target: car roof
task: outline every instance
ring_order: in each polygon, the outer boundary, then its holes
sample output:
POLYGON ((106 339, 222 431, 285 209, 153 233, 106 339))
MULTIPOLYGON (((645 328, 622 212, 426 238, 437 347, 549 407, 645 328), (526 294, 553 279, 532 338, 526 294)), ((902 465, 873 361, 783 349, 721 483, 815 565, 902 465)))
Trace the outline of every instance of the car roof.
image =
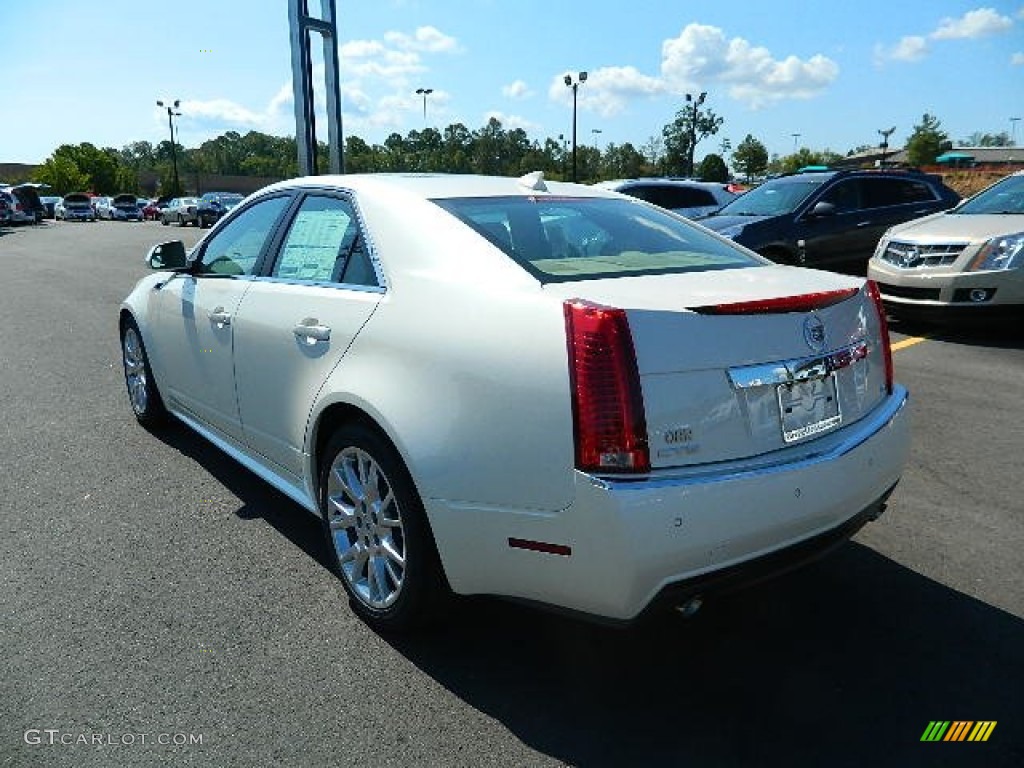
POLYGON ((597 182, 594 186, 610 189, 618 189, 624 186, 645 186, 664 185, 723 189, 727 186, 725 182, 704 181, 684 178, 664 177, 641 177, 632 179, 619 179, 597 182))
POLYGON ((546 192, 555 195, 578 197, 616 197, 612 191, 592 186, 545 180, 541 172, 535 172, 518 178, 508 177, 431 173, 399 173, 332 175, 303 177, 275 183, 263 191, 318 187, 374 194, 401 193, 424 199, 436 199, 472 197, 533 196, 546 192))

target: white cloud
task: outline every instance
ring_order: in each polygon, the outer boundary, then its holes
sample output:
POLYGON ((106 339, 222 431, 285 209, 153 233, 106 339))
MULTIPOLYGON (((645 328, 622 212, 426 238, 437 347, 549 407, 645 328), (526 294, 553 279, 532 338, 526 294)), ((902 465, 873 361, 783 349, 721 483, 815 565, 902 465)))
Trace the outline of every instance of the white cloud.
POLYGON ((738 37, 727 39, 723 30, 713 26, 690 24, 675 38, 665 40, 662 47, 662 73, 665 86, 675 92, 700 89, 716 83, 728 86, 730 96, 756 109, 785 99, 810 98, 824 91, 838 76, 839 67, 833 60, 819 54, 803 60, 791 55, 781 60, 774 58, 768 49, 750 44, 747 40, 738 37))
POLYGON ((515 81, 502 87, 502 94, 508 98, 517 99, 524 99, 533 95, 524 81, 520 80, 515 81))
MULTIPOLYGON (((980 8, 967 12, 959 18, 945 18, 940 21, 938 27, 926 37, 918 35, 905 36, 896 44, 890 47, 879 45, 875 46, 875 64, 880 64, 887 60, 907 62, 916 62, 924 58, 929 52, 928 40, 938 41, 976 39, 1004 32, 1012 27, 1014 23, 1010 17, 1001 15, 991 8, 980 8)), ((1017 15, 1024 19, 1024 8, 1017 15)))
POLYGON ((433 26, 424 26, 416 29, 413 35, 393 31, 385 33, 385 40, 400 49, 434 53, 453 53, 461 51, 456 39, 441 32, 433 26))
POLYGON ((924 58, 928 52, 927 40, 920 36, 905 36, 896 44, 889 48, 879 45, 875 45, 875 57, 876 63, 882 63, 887 60, 910 62, 918 61, 924 58))
MULTIPOLYGON (((666 92, 666 86, 661 79, 642 74, 636 68, 631 67, 603 67, 588 73, 588 79, 577 89, 577 109, 595 112, 604 117, 611 117, 624 111, 630 101, 638 98, 654 96, 666 92)), ((564 77, 568 74, 576 81, 577 77, 576 73, 561 73, 553 78, 549 86, 548 93, 550 99, 568 106, 572 101, 572 89, 565 84, 564 77)))
POLYGON ((528 132, 539 130, 542 127, 518 115, 514 115, 503 113, 499 111, 487 111, 483 117, 483 124, 488 123, 492 117, 497 119, 505 130, 510 130, 518 128, 528 132))
POLYGON ((1015 52, 1011 57, 1011 65, 1024 65, 1024 52, 1015 52))
POLYGON ((991 8, 981 8, 967 12, 958 19, 946 18, 941 21, 939 27, 929 36, 936 40, 975 39, 1003 32, 1012 27, 1013 23, 1011 18, 1001 15, 991 8))
POLYGON ((182 115, 181 120, 187 122, 206 124, 212 123, 259 129, 267 125, 269 121, 267 113, 255 112, 228 99, 213 99, 211 100, 185 100, 181 102, 179 109, 182 115))

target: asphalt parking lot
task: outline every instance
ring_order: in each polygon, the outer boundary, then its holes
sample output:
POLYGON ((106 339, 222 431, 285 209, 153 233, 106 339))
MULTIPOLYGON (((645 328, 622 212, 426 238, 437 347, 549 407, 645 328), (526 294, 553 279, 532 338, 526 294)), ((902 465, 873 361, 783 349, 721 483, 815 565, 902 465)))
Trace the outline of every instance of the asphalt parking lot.
POLYGON ((147 269, 141 260, 149 245, 179 236, 191 245, 201 232, 156 224, 48 222, 42 226, 0 230, 0 390, 4 395, 0 433, 0 766, 519 766, 1024 765, 1024 438, 1024 332, 1020 323, 1001 321, 966 331, 893 322, 897 376, 913 393, 913 457, 885 515, 825 561, 709 605, 694 620, 667 619, 622 632, 586 625, 493 600, 470 600, 433 635, 399 640, 377 636, 353 617, 327 567, 316 522, 292 503, 181 426, 155 436, 135 425, 124 393, 116 321, 118 303, 147 269), (997 722, 986 743, 922 743, 923 731, 932 720, 997 722))

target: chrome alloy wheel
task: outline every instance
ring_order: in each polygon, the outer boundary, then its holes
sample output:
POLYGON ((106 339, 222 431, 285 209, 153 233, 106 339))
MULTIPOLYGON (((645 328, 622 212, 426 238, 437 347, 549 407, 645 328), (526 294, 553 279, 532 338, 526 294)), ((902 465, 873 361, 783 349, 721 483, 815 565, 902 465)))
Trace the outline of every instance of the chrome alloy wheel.
POLYGON ((350 445, 338 453, 330 468, 327 485, 327 522, 342 574, 354 596, 370 608, 380 610, 390 607, 399 598, 405 581, 406 561, 406 542, 401 511, 389 480, 375 459, 368 452, 350 445))
POLYGON ((131 405, 136 414, 146 414, 149 403, 149 391, 145 358, 140 337, 137 331, 132 325, 125 329, 122 342, 123 350, 123 361, 126 381, 131 405))

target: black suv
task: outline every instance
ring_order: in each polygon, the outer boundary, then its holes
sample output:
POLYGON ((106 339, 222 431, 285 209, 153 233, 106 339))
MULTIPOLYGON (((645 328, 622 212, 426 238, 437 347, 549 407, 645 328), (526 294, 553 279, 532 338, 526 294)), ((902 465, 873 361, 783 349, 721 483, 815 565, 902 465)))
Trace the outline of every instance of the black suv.
POLYGON ((701 224, 776 262, 812 266, 864 268, 883 233, 891 226, 953 207, 961 199, 957 193, 944 185, 939 177, 912 170, 851 170, 803 172, 771 179, 733 201, 711 216, 701 220, 701 224))

